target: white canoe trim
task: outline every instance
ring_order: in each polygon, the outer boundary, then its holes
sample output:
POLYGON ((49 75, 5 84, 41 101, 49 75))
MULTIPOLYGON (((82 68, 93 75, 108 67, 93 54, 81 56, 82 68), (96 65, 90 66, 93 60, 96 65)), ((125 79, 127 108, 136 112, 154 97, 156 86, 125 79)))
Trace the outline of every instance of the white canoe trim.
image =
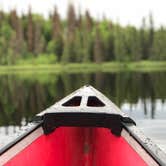
POLYGON ((147 164, 147 165, 152 166, 159 166, 159 164, 146 152, 144 148, 142 148, 142 147, 129 133, 124 129, 123 128, 121 135, 126 141, 137 153, 147 164))
POLYGON ((120 110, 115 104, 104 95, 100 92, 91 86, 87 85, 88 86, 84 86, 70 94, 59 101, 55 103, 55 104, 43 111, 36 115, 39 117, 43 116, 46 113, 59 113, 63 112, 70 113, 75 113, 80 112, 85 113, 83 112, 90 113, 101 113, 118 114, 124 117, 128 117, 125 113, 120 110), (101 107, 91 107, 87 106, 88 97, 90 97, 91 96, 95 96, 105 104, 105 106, 101 107), (82 97, 81 101, 80 106, 72 107, 68 106, 68 107, 63 106, 64 103, 76 96, 80 96, 82 97))
POLYGON ((42 135, 43 135, 43 131, 42 127, 40 127, 31 133, 26 137, 17 143, 12 147, 5 152, 0 156, 0 161, 1 165, 4 165, 6 163, 16 155, 24 149, 29 145, 35 140, 42 135))
POLYGON ((145 150, 146 151, 155 159, 157 163, 162 166, 166 166, 166 153, 162 150, 161 150, 159 146, 152 141, 151 139, 144 135, 144 133, 137 127, 133 125, 129 125, 129 126, 124 125, 124 130, 125 128, 130 135, 131 136, 142 146, 145 150))

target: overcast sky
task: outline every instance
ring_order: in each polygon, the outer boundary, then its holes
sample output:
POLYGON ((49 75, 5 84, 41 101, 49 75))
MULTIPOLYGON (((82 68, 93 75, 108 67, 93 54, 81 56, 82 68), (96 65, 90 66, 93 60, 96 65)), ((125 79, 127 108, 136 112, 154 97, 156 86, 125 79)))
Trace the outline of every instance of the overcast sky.
POLYGON ((4 11, 8 11, 11 9, 15 7, 19 13, 23 13, 22 12, 26 13, 28 9, 28 6, 31 5, 33 12, 40 13, 47 17, 49 12, 52 10, 55 5, 58 7, 59 12, 63 18, 64 16, 65 18, 68 3, 71 2, 80 10, 83 12, 86 8, 89 9, 90 13, 95 17, 100 19, 104 15, 108 18, 113 19, 111 20, 116 21, 118 20, 122 25, 130 24, 138 26, 141 25, 141 21, 144 16, 148 17, 149 13, 152 12, 154 17, 156 27, 157 26, 161 25, 166 25, 166 0, 0 0, 0 8, 6 10, 4 11))

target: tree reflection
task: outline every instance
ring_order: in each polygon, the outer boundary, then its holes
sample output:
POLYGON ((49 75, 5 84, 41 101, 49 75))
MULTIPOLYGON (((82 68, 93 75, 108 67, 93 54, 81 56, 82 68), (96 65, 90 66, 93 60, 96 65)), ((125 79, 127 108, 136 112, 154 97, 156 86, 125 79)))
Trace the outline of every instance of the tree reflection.
POLYGON ((150 109, 147 105, 147 98, 150 102, 151 118, 155 118, 155 112, 156 108, 155 104, 156 99, 161 99, 165 104, 166 94, 166 73, 162 72, 150 73, 132 73, 128 72, 114 73, 105 73, 97 72, 99 73, 73 74, 62 74, 58 75, 54 74, 24 75, 4 75, 0 77, 0 126, 7 126, 11 125, 16 126, 21 126, 24 117, 26 123, 30 121, 34 115, 48 107, 53 104, 60 99, 64 97, 73 91, 77 89, 86 84, 89 84, 93 86, 97 89, 102 92, 120 107, 124 103, 130 103, 131 109, 133 108, 132 105, 136 104, 140 99, 143 104, 142 110, 144 110, 144 114, 147 115, 147 109, 150 109))

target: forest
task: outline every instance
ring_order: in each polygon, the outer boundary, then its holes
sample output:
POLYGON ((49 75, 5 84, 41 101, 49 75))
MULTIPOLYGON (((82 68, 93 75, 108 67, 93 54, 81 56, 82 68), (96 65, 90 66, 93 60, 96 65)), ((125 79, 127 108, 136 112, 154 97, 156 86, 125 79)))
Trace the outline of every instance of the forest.
POLYGON ((155 29, 153 16, 150 12, 148 18, 143 18, 141 27, 136 27, 131 25, 123 26, 119 23, 115 23, 103 16, 103 19, 98 20, 93 18, 87 9, 84 14, 76 14, 76 10, 72 4, 69 4, 66 19, 62 19, 56 7, 54 9, 47 19, 38 14, 33 14, 30 7, 27 14, 18 15, 16 8, 7 13, 2 10, 0 12, 0 65, 13 65, 25 62, 31 63, 32 62, 52 64, 59 63, 89 63, 91 62, 98 63, 114 61, 127 62, 138 61, 142 60, 161 61, 166 60, 166 28, 162 26, 155 29))

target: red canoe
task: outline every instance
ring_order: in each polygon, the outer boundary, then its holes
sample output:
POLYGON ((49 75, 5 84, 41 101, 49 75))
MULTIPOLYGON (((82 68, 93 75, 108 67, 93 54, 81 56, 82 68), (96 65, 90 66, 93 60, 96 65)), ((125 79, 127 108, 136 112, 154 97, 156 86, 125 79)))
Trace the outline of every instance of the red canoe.
POLYGON ((66 97, 49 108, 36 116, 36 121, 32 124, 30 129, 4 148, 0 150, 0 165, 11 166, 120 166, 147 166, 166 165, 166 154, 158 148, 151 140, 143 135, 137 128, 134 121, 123 113, 107 98, 97 90, 90 86, 85 86, 66 97))

